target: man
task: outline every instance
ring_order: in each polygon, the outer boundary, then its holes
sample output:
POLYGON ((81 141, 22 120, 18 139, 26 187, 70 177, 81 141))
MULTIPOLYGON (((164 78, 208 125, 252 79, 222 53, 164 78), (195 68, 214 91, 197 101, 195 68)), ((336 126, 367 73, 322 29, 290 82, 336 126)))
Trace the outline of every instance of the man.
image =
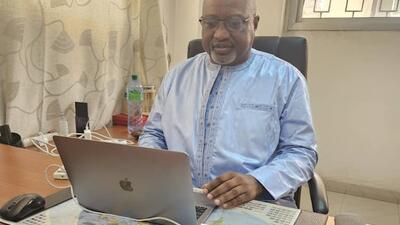
POLYGON ((256 11, 255 0, 205 0, 203 6, 203 14, 199 21, 202 26, 202 43, 206 52, 187 60, 175 68, 164 78, 148 121, 139 142, 142 146, 183 151, 189 155, 193 182, 195 186, 203 188, 208 198, 212 199, 219 207, 231 208, 255 199, 272 200, 294 204, 293 195, 297 187, 311 178, 317 159, 316 146, 305 80, 298 70, 289 64, 269 54, 260 52, 251 48, 259 20, 256 11))

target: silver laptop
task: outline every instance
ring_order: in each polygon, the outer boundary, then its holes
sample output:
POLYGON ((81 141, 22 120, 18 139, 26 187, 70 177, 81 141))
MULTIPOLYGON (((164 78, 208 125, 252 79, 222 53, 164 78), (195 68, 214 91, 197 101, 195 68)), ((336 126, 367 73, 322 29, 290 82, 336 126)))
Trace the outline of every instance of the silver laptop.
MULTIPOLYGON (((73 138, 54 136, 53 138, 79 203, 83 206, 92 210, 124 216, 137 219, 153 217, 165 217, 173 220, 183 225, 196 225, 204 222, 212 211, 215 206, 205 198, 204 194, 193 193, 188 156, 184 153, 146 148, 119 144, 73 138)), ((162 221, 156 221, 156 223, 169 224, 162 221)))

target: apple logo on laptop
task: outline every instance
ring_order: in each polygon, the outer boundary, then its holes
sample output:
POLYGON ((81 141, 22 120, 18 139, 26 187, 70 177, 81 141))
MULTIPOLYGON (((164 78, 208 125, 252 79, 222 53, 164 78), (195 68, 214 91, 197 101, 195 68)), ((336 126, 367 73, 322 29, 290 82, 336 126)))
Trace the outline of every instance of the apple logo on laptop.
POLYGON ((121 188, 125 191, 127 191, 132 192, 133 191, 132 182, 130 181, 126 178, 125 179, 120 181, 119 183, 121 188))

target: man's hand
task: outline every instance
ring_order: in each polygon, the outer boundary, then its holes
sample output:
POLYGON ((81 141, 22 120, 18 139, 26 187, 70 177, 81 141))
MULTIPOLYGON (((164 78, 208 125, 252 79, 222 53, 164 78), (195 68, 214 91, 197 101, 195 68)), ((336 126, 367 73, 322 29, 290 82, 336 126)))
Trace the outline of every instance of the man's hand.
POLYGON ((207 183, 201 187, 206 190, 207 196, 210 200, 214 200, 214 203, 219 206, 225 208, 232 208, 255 199, 256 197, 264 191, 264 187, 252 176, 249 175, 231 172, 228 172, 218 177, 214 180, 207 183))

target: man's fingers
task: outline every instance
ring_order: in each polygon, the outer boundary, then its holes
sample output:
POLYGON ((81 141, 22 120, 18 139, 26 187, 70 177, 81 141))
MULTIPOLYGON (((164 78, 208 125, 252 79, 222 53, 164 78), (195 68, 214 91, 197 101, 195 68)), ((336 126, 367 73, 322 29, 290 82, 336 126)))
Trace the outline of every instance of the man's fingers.
POLYGON ((243 195, 245 192, 245 191, 242 186, 236 186, 228 191, 216 197, 215 203, 219 203, 217 205, 221 206, 225 204, 225 203, 230 201, 238 197, 239 196, 243 195))
POLYGON ((253 176, 236 173, 227 173, 206 184, 202 187, 208 192, 207 196, 210 200, 214 200, 214 203, 219 206, 225 208, 231 208, 235 207, 252 200, 264 190, 262 186, 253 176))
POLYGON ((222 205, 223 208, 227 209, 236 207, 242 204, 250 201, 251 199, 249 194, 247 193, 249 192, 246 192, 240 195, 235 198, 231 199, 231 200, 224 203, 222 205))
POLYGON ((202 189, 206 189, 208 194, 209 193, 212 192, 212 191, 222 184, 235 177, 233 173, 226 173, 222 175, 211 181, 207 183, 202 186, 202 189))
POLYGON ((207 196, 210 199, 220 198, 220 195, 222 195, 228 192, 236 187, 240 185, 240 183, 238 182, 236 177, 222 183, 218 186, 212 190, 211 190, 207 196))

